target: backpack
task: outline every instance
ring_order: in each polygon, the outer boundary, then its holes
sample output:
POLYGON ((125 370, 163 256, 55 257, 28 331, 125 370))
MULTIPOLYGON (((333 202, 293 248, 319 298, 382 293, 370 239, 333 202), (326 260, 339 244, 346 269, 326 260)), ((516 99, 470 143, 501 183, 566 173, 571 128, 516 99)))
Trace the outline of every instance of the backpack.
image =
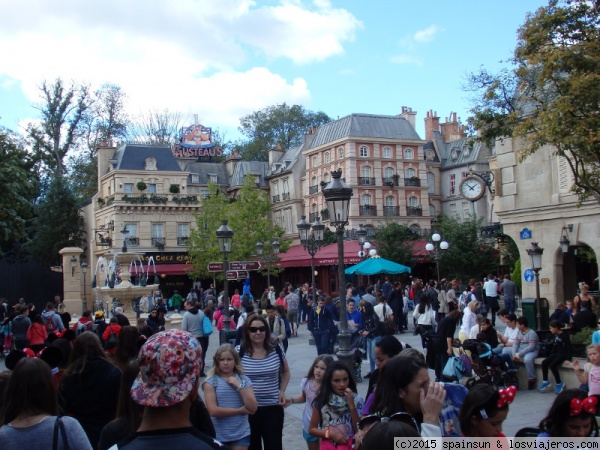
POLYGON ((291 337, 292 334, 291 327, 289 320, 286 318, 281 318, 284 322, 285 329, 286 335, 287 338, 291 337))
POLYGON ((428 288, 426 292, 427 296, 434 311, 438 311, 440 306, 437 291, 433 288, 428 288))
POLYGON ((202 323, 202 331, 204 336, 209 336, 213 331, 211 320, 206 316, 204 316, 202 323))
POLYGON ((87 324, 90 322, 78 322, 77 325, 75 332, 76 336, 78 336, 84 332, 88 331, 87 324))
POLYGON ((53 319, 54 315, 51 316, 45 319, 45 326, 47 334, 49 335, 56 332, 57 330, 57 328, 53 321, 53 319))
POLYGON ((105 342, 104 345, 106 349, 111 349, 115 347, 116 347, 118 340, 118 336, 113 332, 112 327, 113 326, 109 325, 110 330, 110 334, 108 338, 105 342))

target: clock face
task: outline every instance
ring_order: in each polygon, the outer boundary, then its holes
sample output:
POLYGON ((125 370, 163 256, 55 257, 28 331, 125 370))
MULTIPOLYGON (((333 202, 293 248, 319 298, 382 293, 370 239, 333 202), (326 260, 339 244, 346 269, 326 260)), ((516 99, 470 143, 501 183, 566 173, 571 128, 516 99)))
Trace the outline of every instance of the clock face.
POLYGON ((482 181, 475 177, 465 177, 461 183, 460 188, 461 195, 465 198, 471 201, 475 201, 481 198, 484 194, 484 186, 482 181))

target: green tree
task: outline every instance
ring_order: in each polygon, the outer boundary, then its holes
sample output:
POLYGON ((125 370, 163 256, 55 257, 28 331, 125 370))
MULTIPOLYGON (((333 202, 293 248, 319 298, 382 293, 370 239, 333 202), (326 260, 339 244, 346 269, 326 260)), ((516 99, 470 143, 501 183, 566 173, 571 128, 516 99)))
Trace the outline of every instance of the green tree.
MULTIPOLYGON (((273 242, 276 238, 281 242, 280 252, 284 252, 290 247, 290 241, 283 238, 284 230, 279 227, 273 227, 270 218, 270 204, 268 196, 262 191, 256 189, 254 177, 248 176, 234 201, 221 192, 216 185, 209 183, 209 196, 203 198, 200 210, 196 217, 196 227, 191 233, 188 245, 188 253, 193 257, 193 269, 192 276, 199 278, 210 276, 207 267, 209 262, 222 262, 223 256, 219 250, 216 231, 221 225, 221 220, 228 220, 228 224, 234 231, 232 250, 228 257, 230 261, 255 259, 256 250, 255 245, 258 241, 264 242, 273 242)), ((276 274, 279 269, 272 265, 271 273, 276 274)), ((217 277, 222 278, 222 274, 218 272, 217 277)))
POLYGON ((380 226, 376 229, 374 239, 379 255, 384 258, 412 268, 414 262, 413 251, 413 242, 418 238, 412 230, 405 225, 400 224, 393 222, 380 226))
POLYGON ((59 77, 52 85, 44 81, 40 88, 42 101, 37 107, 41 115, 40 124, 30 124, 27 130, 27 134, 30 139, 33 151, 39 157, 46 167, 60 177, 65 173, 64 161, 69 152, 75 149, 82 134, 82 120, 91 103, 88 86, 82 85, 66 85, 59 77))
POLYGON ((55 176, 49 180, 48 185, 43 191, 42 195, 35 207, 35 216, 31 223, 30 232, 31 238, 27 246, 30 253, 41 262, 50 265, 57 265, 61 263, 61 257, 58 252, 64 247, 85 247, 84 220, 79 210, 79 204, 65 177, 55 176))
MULTIPOLYGON (((442 238, 449 243, 449 248, 442 251, 442 257, 440 261, 440 276, 447 278, 457 278, 461 280, 467 280, 471 278, 481 279, 487 274, 496 272, 499 260, 498 251, 488 242, 480 238, 480 229, 483 218, 471 218, 460 221, 455 218, 449 218, 440 214, 434 230, 441 234, 442 238)), ((434 262, 432 257, 430 262, 434 262)))
POLYGON ((24 148, 18 137, 6 130, 0 129, 0 190, 1 194, 0 199, 0 254, 12 247, 14 241, 25 237, 27 220, 32 219, 34 207, 34 201, 38 194, 39 185, 37 180, 36 167, 36 162, 24 148))
POLYGON ((552 151, 566 160, 574 176, 574 190, 581 202, 591 197, 600 203, 600 79, 600 24, 599 3, 585 0, 550 0, 547 5, 528 15, 518 32, 518 41, 512 61, 512 68, 495 75, 484 70, 470 76, 468 88, 478 93, 469 123, 480 135, 479 139, 489 143, 498 138, 514 138, 523 144, 520 160, 537 151, 552 151))
POLYGON ((270 149, 276 148, 279 143, 284 150, 300 144, 303 135, 309 126, 318 126, 332 120, 323 112, 316 112, 310 111, 299 105, 288 106, 284 103, 279 105, 271 106, 252 113, 241 118, 239 131, 248 139, 239 143, 235 148, 240 152, 243 159, 248 160, 268 161, 268 153, 270 149))
POLYGON ((522 284, 521 265, 521 261, 519 258, 515 263, 514 270, 513 270, 511 275, 511 279, 517 286, 517 292, 522 292, 522 284))

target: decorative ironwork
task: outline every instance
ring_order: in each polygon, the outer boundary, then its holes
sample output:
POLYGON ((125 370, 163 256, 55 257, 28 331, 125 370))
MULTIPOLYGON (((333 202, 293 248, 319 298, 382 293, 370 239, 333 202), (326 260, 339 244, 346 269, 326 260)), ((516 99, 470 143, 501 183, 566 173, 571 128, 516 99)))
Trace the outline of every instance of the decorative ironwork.
POLYGON ((373 177, 359 177, 358 180, 358 185, 365 186, 375 186, 375 178, 373 177))
POLYGON ((362 216, 376 216, 377 214, 377 207, 374 205, 361 205, 359 209, 359 215, 362 216))

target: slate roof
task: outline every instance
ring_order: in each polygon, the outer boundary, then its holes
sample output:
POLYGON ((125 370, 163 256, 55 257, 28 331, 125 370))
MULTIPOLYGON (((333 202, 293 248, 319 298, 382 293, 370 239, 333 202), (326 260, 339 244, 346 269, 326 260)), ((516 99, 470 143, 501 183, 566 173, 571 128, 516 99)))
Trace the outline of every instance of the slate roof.
POLYGON ((230 182, 230 186, 233 187, 242 186, 247 174, 256 174, 260 176, 260 187, 268 187, 265 179, 268 169, 268 162, 254 161, 239 161, 235 167, 230 182))
POLYGON ((282 174, 290 171, 292 167, 296 162, 301 154, 302 148, 303 150, 303 145, 299 145, 291 148, 285 151, 279 160, 275 162, 272 166, 268 168, 267 177, 270 177, 282 174), (276 168, 273 171, 273 165, 276 168))
POLYGON ((443 141, 442 134, 438 131, 433 131, 434 142, 439 152, 441 159, 441 169, 447 169, 464 166, 478 162, 481 162, 483 158, 489 156, 489 149, 483 144, 479 142, 469 142, 470 138, 468 137, 445 143, 443 141), (456 159, 451 158, 454 150, 456 154, 456 159))
POLYGON ((184 171, 189 172, 188 179, 188 183, 191 183, 191 174, 198 174, 199 178, 198 184, 207 185, 209 178, 209 174, 217 175, 217 184, 222 185, 229 185, 229 178, 225 166, 221 163, 199 162, 194 161, 186 164, 184 171))
POLYGON ((116 170, 145 170, 145 163, 146 159, 151 157, 156 160, 157 171, 167 171, 182 172, 169 146, 153 146, 128 144, 116 150, 112 159, 117 160, 116 170))
POLYGON ((356 138, 378 138, 412 140, 419 140, 421 139, 405 117, 397 116, 378 115, 368 114, 351 114, 347 116, 320 126, 310 148, 315 148, 325 144, 349 137, 356 138))

